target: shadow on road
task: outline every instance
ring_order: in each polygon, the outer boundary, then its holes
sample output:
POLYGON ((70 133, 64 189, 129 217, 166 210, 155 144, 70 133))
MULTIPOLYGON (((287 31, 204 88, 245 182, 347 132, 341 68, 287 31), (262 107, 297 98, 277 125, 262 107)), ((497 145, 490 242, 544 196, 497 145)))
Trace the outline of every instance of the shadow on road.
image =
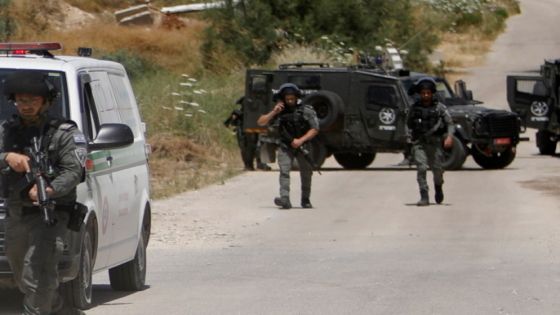
MULTIPOLYGON (((110 285, 93 285, 93 303, 92 308, 101 305, 121 305, 126 303, 119 303, 118 300, 122 298, 135 293, 134 291, 116 291, 111 288, 110 285)), ((23 296, 18 289, 0 289, 0 314, 5 315, 18 315, 22 313, 23 296)), ((145 289, 150 288, 147 285, 145 289)))
MULTIPOLYGON (((112 289, 110 285, 106 284, 101 285, 93 285, 93 303, 92 308, 101 305, 122 305, 128 303, 121 303, 117 301, 122 298, 133 294, 138 291, 116 291, 112 289)), ((149 286, 145 286, 144 290, 149 289, 149 286)))

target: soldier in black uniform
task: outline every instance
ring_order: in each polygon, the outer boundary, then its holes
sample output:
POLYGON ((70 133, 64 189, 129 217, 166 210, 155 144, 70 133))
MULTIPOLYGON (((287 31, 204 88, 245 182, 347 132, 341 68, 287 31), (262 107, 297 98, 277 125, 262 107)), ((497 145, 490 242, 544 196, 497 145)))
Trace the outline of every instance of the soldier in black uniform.
POLYGON ((243 129, 243 101, 244 97, 242 97, 235 103, 241 108, 233 110, 228 118, 224 122, 225 127, 233 127, 235 132, 242 159, 243 161, 245 170, 254 170, 254 162, 256 159, 256 168, 262 170, 269 170, 271 169, 267 164, 262 162, 260 158, 259 151, 260 146, 259 139, 259 135, 255 133, 245 133, 243 129))
POLYGON ((407 125, 410 132, 412 144, 411 154, 417 166, 417 180, 419 185, 421 198, 416 205, 421 206, 425 206, 429 205, 429 189, 426 178, 428 167, 432 168, 435 190, 435 201, 439 204, 443 201, 444 197, 442 188, 443 182, 443 148, 451 148, 453 141, 452 136, 454 132, 454 125, 451 117, 444 105, 438 103, 435 97, 437 84, 433 79, 427 77, 419 79, 411 88, 409 94, 417 94, 421 97, 414 104, 410 110, 407 119, 407 125))
POLYGON ((24 314, 83 314, 83 312, 65 304, 58 290, 58 264, 64 248, 63 240, 67 232, 67 225, 76 205, 76 187, 84 176, 84 164, 87 153, 85 137, 77 128, 74 122, 51 117, 46 113, 56 94, 56 90, 45 74, 37 71, 22 71, 14 73, 5 80, 4 92, 15 104, 18 115, 0 125, 0 167, 3 171, 2 188, 8 209, 8 216, 6 224, 6 254, 16 282, 24 295, 24 314), (30 146, 33 138, 39 139, 41 152, 46 152, 49 164, 47 195, 55 204, 51 225, 46 223, 38 205, 38 186, 32 181, 25 188, 18 190, 25 174, 30 172, 30 158, 23 149, 30 146))
POLYGON ((280 170, 280 197, 274 198, 274 203, 282 209, 289 209, 292 207, 289 196, 290 192, 290 172, 294 159, 297 159, 300 172, 301 182, 301 206, 304 208, 313 208, 310 199, 313 167, 304 156, 305 153, 301 150, 304 145, 318 134, 319 130, 319 124, 317 116, 313 108, 308 105, 303 105, 298 102, 301 96, 301 92, 295 84, 287 83, 280 86, 279 90, 276 96, 277 101, 271 112, 260 116, 257 122, 260 126, 264 126, 275 120, 278 124, 278 130, 280 137, 280 146, 278 152, 278 163, 280 170))

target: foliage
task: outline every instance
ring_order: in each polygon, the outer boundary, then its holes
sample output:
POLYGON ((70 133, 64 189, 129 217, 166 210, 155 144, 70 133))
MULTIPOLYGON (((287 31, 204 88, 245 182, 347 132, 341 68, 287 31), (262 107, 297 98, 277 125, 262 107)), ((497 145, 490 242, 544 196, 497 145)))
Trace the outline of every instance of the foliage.
POLYGON ((0 0, 0 41, 8 41, 15 30, 15 24, 13 20, 10 15, 9 5, 11 4, 11 0, 0 0))
POLYGON ((133 52, 125 49, 120 49, 114 52, 105 54, 101 56, 101 59, 109 60, 118 62, 123 64, 129 76, 133 80, 141 76, 145 76, 155 72, 158 70, 158 67, 155 65, 142 58, 133 52))
POLYGON ((432 24, 422 24, 422 30, 412 14, 413 6, 408 0, 385 1, 381 0, 366 1, 356 0, 339 1, 335 0, 318 0, 312 1, 300 0, 292 1, 274 0, 270 1, 258 0, 242 0, 237 8, 230 0, 228 6, 209 15, 212 25, 206 34, 204 56, 211 60, 213 57, 211 48, 219 47, 223 50, 234 52, 246 64, 264 64, 274 51, 280 50, 293 43, 323 47, 325 36, 345 49, 342 54, 373 50, 376 45, 383 44, 388 37, 398 46, 412 47, 410 59, 415 63, 425 62, 425 56, 438 41, 425 28, 433 28, 432 24))

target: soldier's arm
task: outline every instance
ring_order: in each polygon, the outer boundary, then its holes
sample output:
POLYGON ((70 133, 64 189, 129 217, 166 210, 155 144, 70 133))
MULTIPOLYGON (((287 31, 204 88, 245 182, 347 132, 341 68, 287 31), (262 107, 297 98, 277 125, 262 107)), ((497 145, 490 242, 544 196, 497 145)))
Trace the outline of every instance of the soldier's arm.
POLYGON ((281 102, 277 102, 273 108, 269 113, 261 115, 258 119, 256 123, 260 126, 265 126, 269 124, 271 120, 279 114, 283 110, 285 105, 281 102))
POLYGON ((57 174, 50 184, 53 190, 51 197, 55 198, 65 195, 77 186, 81 181, 83 173, 83 167, 84 159, 87 153, 85 139, 79 130, 75 127, 70 130, 64 131, 60 137, 57 145, 58 153, 58 161, 52 166, 56 169, 57 174))
POLYGON ((298 145, 298 147, 305 142, 310 140, 316 136, 319 132, 319 122, 316 114, 312 107, 309 106, 305 108, 304 117, 306 119, 309 124, 310 128, 303 136, 297 139, 293 139, 296 141, 296 145, 298 145))
POLYGON ((442 118, 447 127, 447 135, 453 135, 455 132, 455 125, 450 114, 445 106, 441 104, 439 104, 441 112, 442 118))

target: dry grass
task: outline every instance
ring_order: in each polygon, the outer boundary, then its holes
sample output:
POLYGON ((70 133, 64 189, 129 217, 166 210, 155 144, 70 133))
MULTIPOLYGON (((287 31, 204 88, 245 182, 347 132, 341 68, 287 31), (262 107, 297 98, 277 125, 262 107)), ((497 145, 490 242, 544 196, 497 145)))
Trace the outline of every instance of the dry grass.
POLYGON ((194 143, 185 137, 166 134, 160 134, 150 138, 148 141, 152 146, 152 153, 150 163, 152 194, 153 199, 168 197, 186 190, 191 190, 200 188, 212 183, 221 182, 230 177, 241 172, 242 166, 239 158, 222 148, 215 148, 203 147, 194 143))
POLYGON ((199 51, 200 36, 205 26, 202 22, 193 21, 188 26, 188 30, 182 30, 158 28, 128 27, 120 26, 115 23, 95 23, 87 24, 79 30, 63 31, 52 30, 34 37, 38 40, 55 40, 64 43, 64 53, 73 54, 78 47, 93 47, 95 51, 100 50, 106 53, 126 49, 159 66, 177 73, 194 73, 200 70, 201 58, 199 51))

